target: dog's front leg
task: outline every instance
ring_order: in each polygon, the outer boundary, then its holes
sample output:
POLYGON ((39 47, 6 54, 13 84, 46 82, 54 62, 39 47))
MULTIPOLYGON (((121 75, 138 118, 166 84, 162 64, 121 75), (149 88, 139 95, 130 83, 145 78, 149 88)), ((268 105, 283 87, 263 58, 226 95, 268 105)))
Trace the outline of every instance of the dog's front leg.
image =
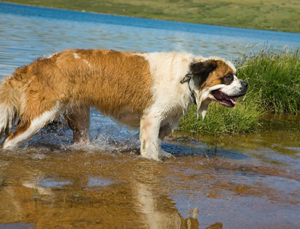
MULTIPOLYGON (((159 141, 163 140, 163 138, 170 134, 172 130, 171 125, 168 123, 160 127, 159 132, 159 139, 160 139, 159 141)), ((160 148, 160 155, 159 155, 161 159, 169 158, 174 157, 173 155, 167 152, 160 148)))
POLYGON ((65 116, 67 120, 68 124, 68 125, 73 132, 73 141, 78 144, 89 143, 89 135, 90 115, 90 107, 88 106, 83 105, 71 104, 67 110, 65 116))
POLYGON ((160 161, 160 140, 158 139, 159 135, 160 124, 161 120, 152 115, 148 114, 142 117, 140 125, 140 136, 141 148, 140 150, 143 157, 160 161))

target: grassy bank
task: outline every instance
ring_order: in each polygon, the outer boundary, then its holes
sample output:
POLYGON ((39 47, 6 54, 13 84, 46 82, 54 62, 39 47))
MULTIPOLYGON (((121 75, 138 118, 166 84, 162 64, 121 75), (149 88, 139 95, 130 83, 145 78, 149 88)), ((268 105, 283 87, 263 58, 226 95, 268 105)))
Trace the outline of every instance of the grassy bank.
POLYGON ((298 115, 300 112, 300 52, 298 50, 293 52, 283 52, 279 54, 275 54, 269 51, 262 51, 239 60, 236 63, 238 70, 238 76, 249 83, 249 90, 245 98, 239 98, 237 105, 233 108, 226 108, 216 103, 212 103, 209 108, 208 112, 203 122, 200 120, 196 121, 196 109, 194 106, 180 122, 179 129, 199 133, 219 134, 224 133, 242 133, 254 131, 260 126, 259 122, 263 114, 269 113, 284 114, 294 114, 298 115))
POLYGON ((265 112, 265 111, 261 105, 259 95, 254 93, 250 91, 245 98, 240 98, 238 102, 234 108, 227 108, 218 104, 214 102, 210 104, 208 111, 203 122, 200 115, 197 121, 196 112, 196 106, 192 107, 184 118, 180 121, 179 128, 180 130, 197 133, 220 134, 231 134, 246 133, 255 131, 259 126, 259 120, 265 112))
POLYGON ((264 1, 258 0, 213 0, 209 1, 203 0, 145 0, 141 1, 137 0, 106 0, 102 1, 88 0, 83 1, 77 0, 22 0, 2 0, 2 2, 18 3, 23 4, 64 9, 111 14, 137 17, 158 19, 196 23, 216 25, 236 27, 259 29, 295 32, 300 32, 300 16, 299 18, 300 6, 299 1, 271 0, 264 1))
POLYGON ((282 114, 284 113, 289 114, 294 114, 298 115, 300 112, 300 54, 299 50, 292 52, 283 52, 279 54, 275 54, 269 51, 261 51, 257 54, 251 55, 241 60, 236 64, 239 66, 239 77, 248 81, 251 86, 251 91, 260 95, 261 105, 271 112, 282 114))

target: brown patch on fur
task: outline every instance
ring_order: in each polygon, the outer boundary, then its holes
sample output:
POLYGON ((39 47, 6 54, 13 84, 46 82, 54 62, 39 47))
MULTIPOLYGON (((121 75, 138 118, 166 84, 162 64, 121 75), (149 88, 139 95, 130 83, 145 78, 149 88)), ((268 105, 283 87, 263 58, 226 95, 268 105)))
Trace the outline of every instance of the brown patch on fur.
POLYGON ((213 72, 211 73, 207 79, 203 84, 201 88, 201 90, 205 88, 206 87, 211 87, 220 84, 222 84, 222 80, 221 78, 228 74, 230 72, 234 73, 233 72, 233 69, 228 66, 224 61, 218 60, 217 61, 217 66, 213 72))
POLYGON ((9 80, 20 85, 21 90, 23 90, 21 101, 22 107, 21 114, 25 119, 32 120, 45 112, 50 110, 55 106, 57 101, 66 104, 72 102, 80 104, 80 103, 95 107, 105 114, 117 117, 120 112, 124 109, 131 110, 132 113, 137 113, 141 115, 143 111, 151 101, 152 96, 150 90, 152 84, 149 63, 142 57, 129 52, 122 52, 107 50, 87 50, 77 49, 75 50, 67 50, 56 54, 48 58, 41 58, 26 66, 17 69, 13 75, 9 80))
POLYGON ((28 65, 18 68, 13 74, 7 81, 14 86, 13 88, 19 91, 19 115, 25 120, 32 120, 45 112, 50 110, 56 105, 56 101, 62 101, 61 96, 59 92, 63 91, 64 84, 68 81, 62 77, 59 82, 56 77, 61 77, 61 73, 55 64, 55 58, 45 59, 46 58, 41 58, 28 65))
POLYGON ((97 108, 106 115, 111 115, 117 118, 119 113, 124 109, 130 109, 132 113, 142 114, 143 111, 151 101, 150 89, 152 85, 152 79, 150 73, 150 68, 149 64, 143 57, 130 53, 108 50, 68 50, 64 52, 58 57, 57 66, 61 69, 64 76, 69 80, 68 85, 68 96, 75 102, 79 101, 83 103, 97 108), (80 58, 75 59, 74 53, 80 58))
POLYGON ((6 79, 2 84, 1 87, 2 85, 0 92, 0 98, 1 104, 2 102, 4 106, 10 106, 15 107, 13 108, 17 110, 15 111, 19 111, 19 107, 20 91, 17 85, 15 88, 15 85, 10 81, 6 79), (9 95, 11 96, 6 96, 9 95))

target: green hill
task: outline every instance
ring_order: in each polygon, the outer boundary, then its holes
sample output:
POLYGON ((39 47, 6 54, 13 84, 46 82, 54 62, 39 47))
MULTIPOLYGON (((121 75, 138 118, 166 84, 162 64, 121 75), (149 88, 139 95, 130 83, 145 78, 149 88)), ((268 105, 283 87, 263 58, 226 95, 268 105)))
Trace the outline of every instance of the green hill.
POLYGON ((176 21, 206 24, 257 29, 283 31, 292 32, 300 32, 300 0, 246 0, 242 1, 238 0, 213 0, 209 1, 205 0, 128 0, 100 0, 62 0, 5 0, 1 2, 19 3, 22 4, 72 10, 119 15, 176 21))

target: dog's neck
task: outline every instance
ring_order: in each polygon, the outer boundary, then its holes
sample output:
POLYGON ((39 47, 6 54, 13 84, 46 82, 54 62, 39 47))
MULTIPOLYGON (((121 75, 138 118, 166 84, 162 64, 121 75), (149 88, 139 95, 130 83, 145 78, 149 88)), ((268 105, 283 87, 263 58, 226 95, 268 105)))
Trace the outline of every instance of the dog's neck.
POLYGON ((188 82, 188 86, 190 91, 190 95, 194 103, 194 104, 198 104, 196 102, 196 98, 194 92, 191 87, 191 82, 192 82, 191 80, 193 79, 193 75, 192 71, 188 71, 190 72, 185 75, 185 77, 179 82, 182 84, 186 82, 188 82))
POLYGON ((193 100, 194 104, 198 104, 196 102, 196 98, 194 92, 191 88, 191 85, 190 87, 191 80, 189 80, 188 84, 191 96, 192 100, 193 100))
MULTIPOLYGON (((190 94, 191 99, 197 107, 197 121, 200 113, 202 114, 202 121, 203 121, 207 111, 208 106, 211 101, 202 101, 202 97, 203 91, 199 92, 202 94, 198 96, 192 88, 194 88, 195 87, 193 77, 194 79, 194 76, 191 70, 190 70, 180 82, 182 84, 186 82, 188 83, 190 94), (198 100, 196 98, 197 95, 198 100), (196 102, 198 101, 198 103, 196 102)), ((206 93, 208 92, 203 92, 206 93)))

